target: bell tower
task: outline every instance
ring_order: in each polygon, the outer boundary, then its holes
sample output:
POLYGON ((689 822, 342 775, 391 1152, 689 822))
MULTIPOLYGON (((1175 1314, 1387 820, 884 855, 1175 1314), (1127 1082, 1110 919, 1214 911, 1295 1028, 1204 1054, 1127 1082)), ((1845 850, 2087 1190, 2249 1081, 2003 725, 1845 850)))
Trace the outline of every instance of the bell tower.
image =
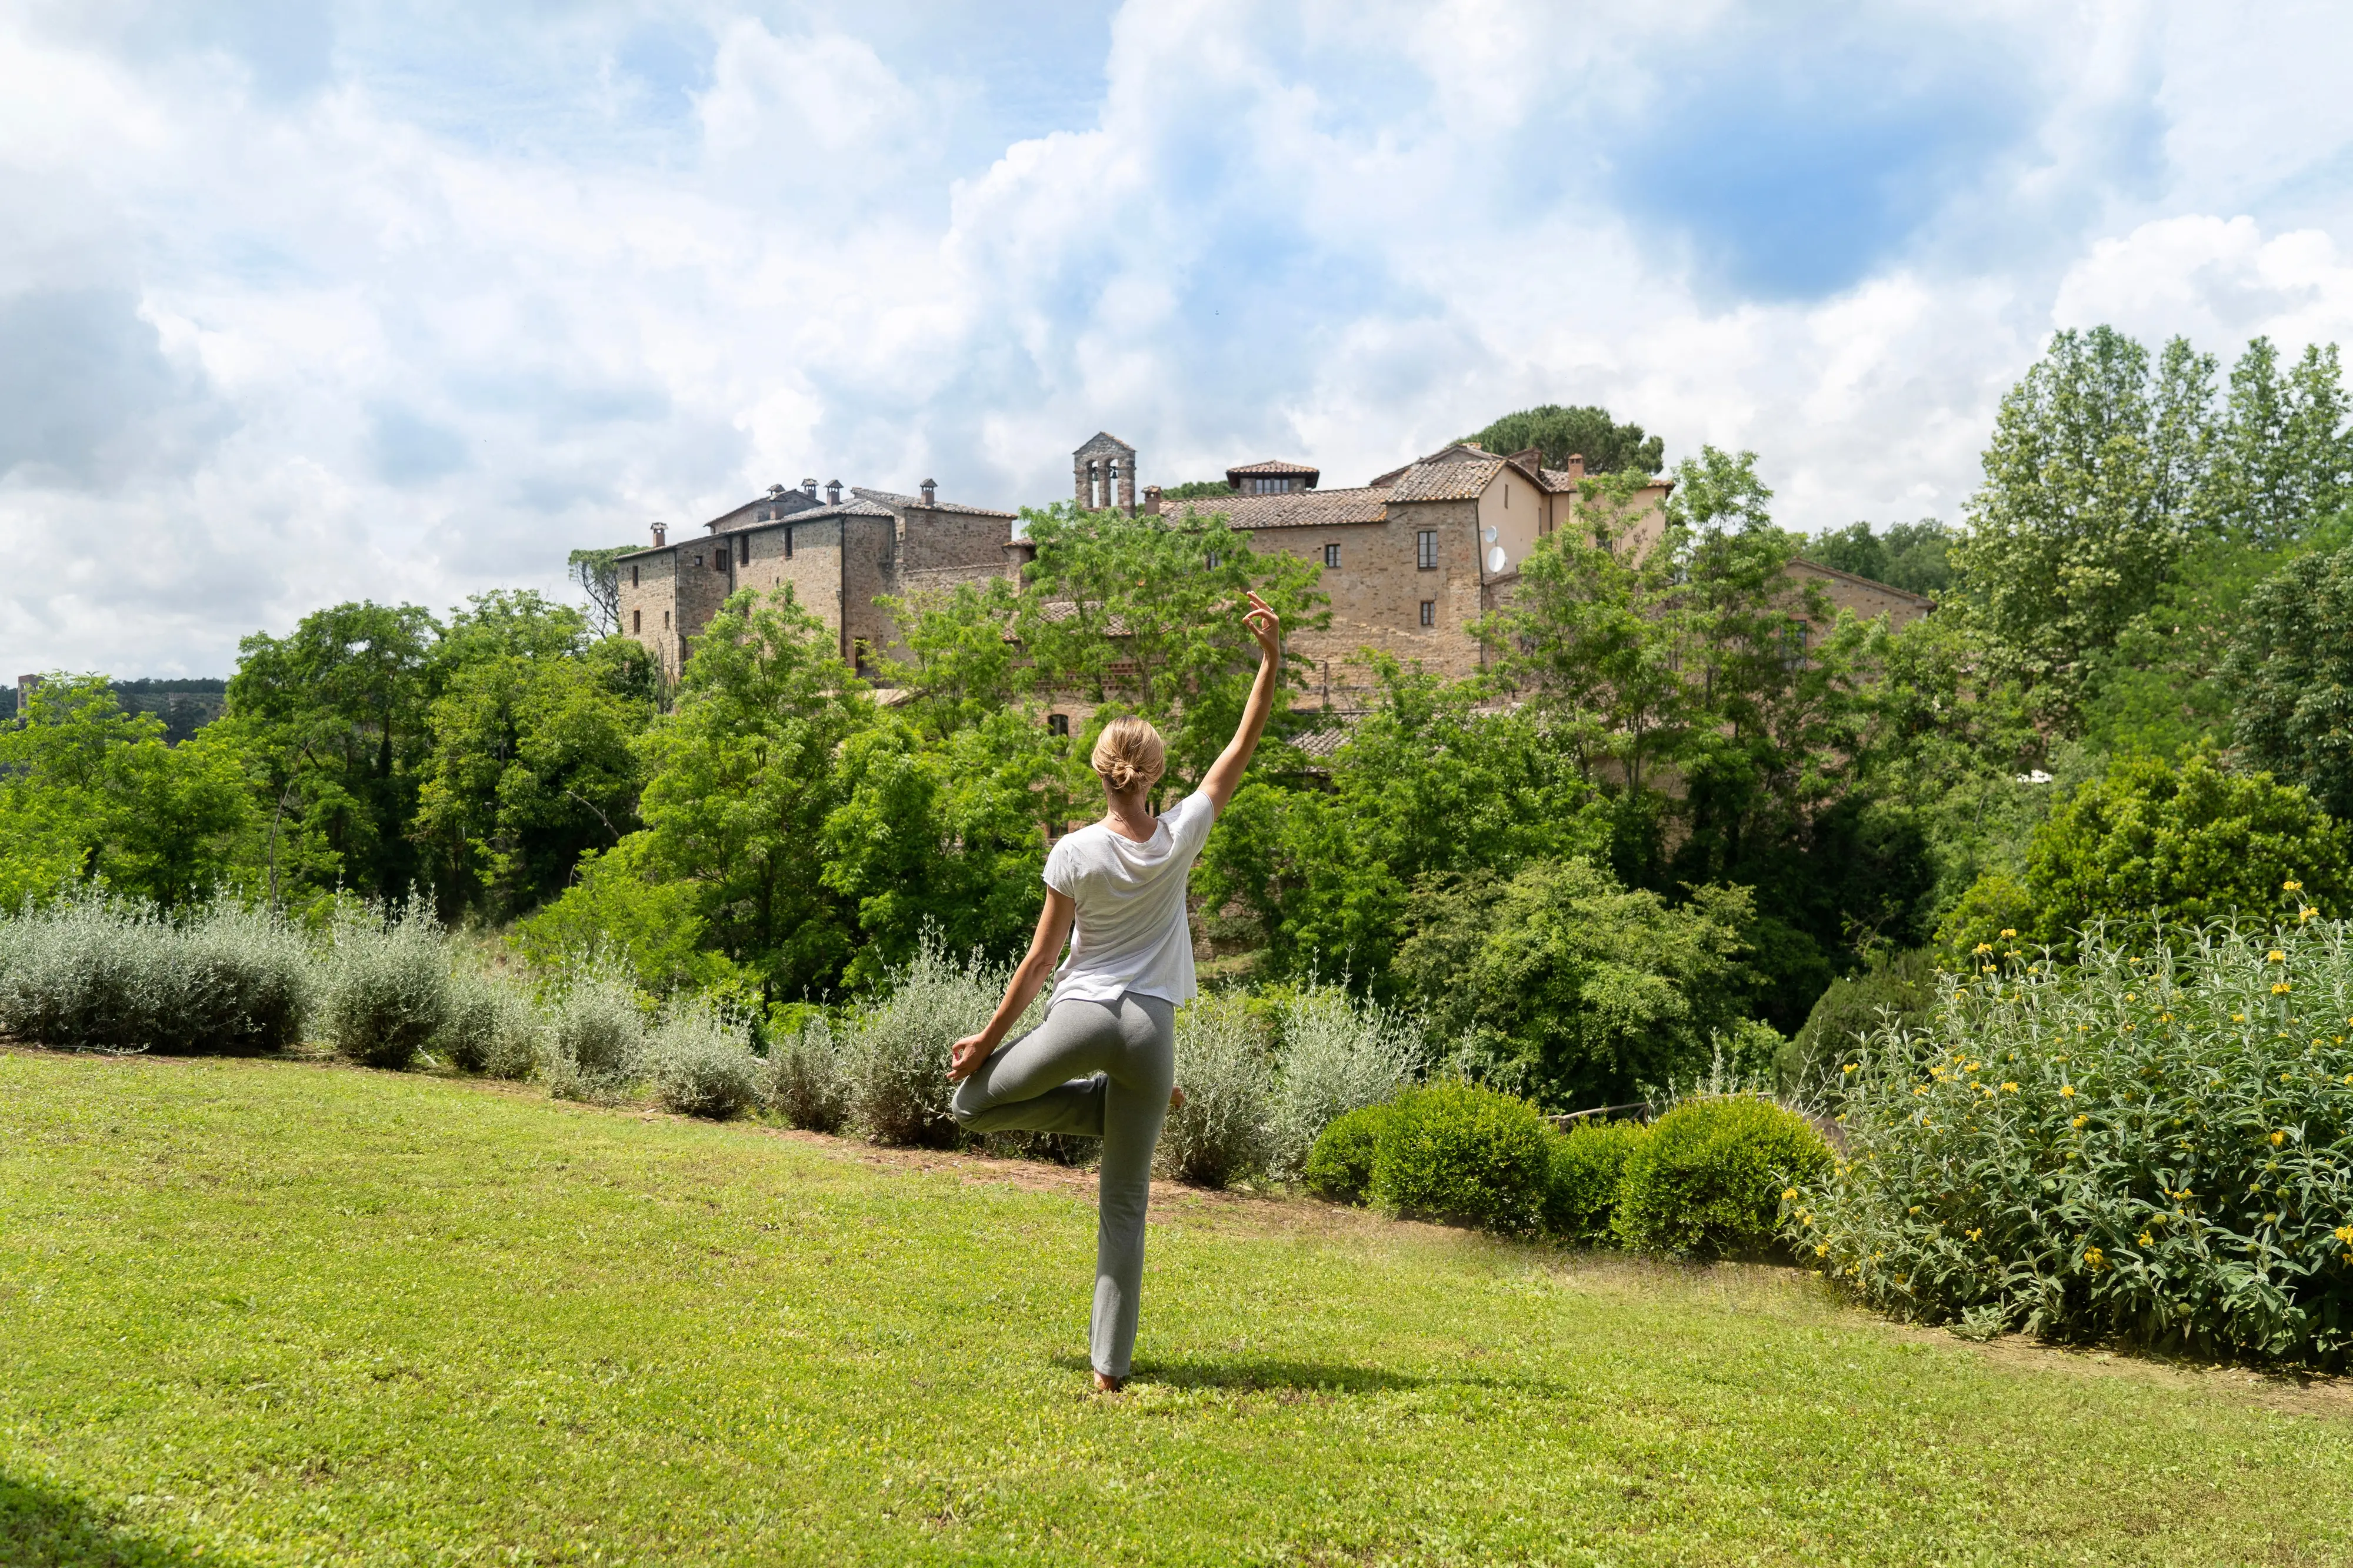
POLYGON ((1109 434, 1101 431, 1074 452, 1074 501, 1082 510, 1101 510, 1117 508, 1134 516, 1136 509, 1136 455, 1134 447, 1109 434))

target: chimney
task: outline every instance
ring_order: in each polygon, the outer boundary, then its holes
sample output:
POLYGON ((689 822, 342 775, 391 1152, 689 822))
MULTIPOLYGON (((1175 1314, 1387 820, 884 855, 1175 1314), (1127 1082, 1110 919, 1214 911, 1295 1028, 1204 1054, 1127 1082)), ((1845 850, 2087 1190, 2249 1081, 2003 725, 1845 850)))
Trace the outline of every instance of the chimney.
POLYGON ((920 485, 923 506, 928 509, 936 507, 936 480, 926 478, 920 485))
POLYGON ((1572 454, 1567 458, 1565 470, 1571 479, 1581 479, 1585 477, 1584 457, 1580 454, 1572 454))
POLYGON ((1148 484, 1145 489, 1142 508, 1143 514, 1156 516, 1161 514, 1163 503, 1162 499, 1163 493, 1162 487, 1148 484))
POLYGON ((771 484, 766 493, 771 500, 780 500, 786 493, 786 488, 779 484, 771 484))
POLYGON ((666 525, 660 521, 656 521, 651 524, 652 545, 655 549, 666 546, 666 525))
POLYGON ((832 507, 840 505, 841 482, 838 479, 828 482, 826 489, 828 504, 832 507))
POLYGON ((818 481, 813 478, 805 478, 801 483, 805 494, 812 500, 816 500, 818 491, 818 481))

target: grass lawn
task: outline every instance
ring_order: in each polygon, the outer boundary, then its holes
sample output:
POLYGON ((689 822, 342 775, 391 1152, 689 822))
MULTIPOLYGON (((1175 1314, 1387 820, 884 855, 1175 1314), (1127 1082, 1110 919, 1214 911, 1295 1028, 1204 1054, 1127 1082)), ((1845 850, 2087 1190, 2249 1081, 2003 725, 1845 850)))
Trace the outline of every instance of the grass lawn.
POLYGON ((1761 1268, 1674 1268, 1518 1246, 1312 1205, 1162 1191, 1150 1243, 1137 1382, 1120 1398, 1090 1396, 1082 1356, 1092 1260, 1091 1184, 1062 1172, 576 1107, 476 1083, 289 1062, 107 1060, 0 1051, 0 1563, 2312 1563, 2353 1562, 2353 1400, 2344 1389, 1908 1331, 1831 1302, 1805 1275, 1761 1268))

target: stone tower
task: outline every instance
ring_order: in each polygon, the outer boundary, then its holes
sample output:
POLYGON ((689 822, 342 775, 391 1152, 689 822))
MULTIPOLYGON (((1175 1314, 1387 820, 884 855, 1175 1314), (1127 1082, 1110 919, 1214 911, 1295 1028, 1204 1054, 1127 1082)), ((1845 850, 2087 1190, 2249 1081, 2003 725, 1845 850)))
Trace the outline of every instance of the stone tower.
POLYGON ((1074 452, 1074 501, 1082 510, 1107 510, 1114 506, 1133 515, 1136 510, 1135 448, 1108 433, 1100 432, 1074 452))

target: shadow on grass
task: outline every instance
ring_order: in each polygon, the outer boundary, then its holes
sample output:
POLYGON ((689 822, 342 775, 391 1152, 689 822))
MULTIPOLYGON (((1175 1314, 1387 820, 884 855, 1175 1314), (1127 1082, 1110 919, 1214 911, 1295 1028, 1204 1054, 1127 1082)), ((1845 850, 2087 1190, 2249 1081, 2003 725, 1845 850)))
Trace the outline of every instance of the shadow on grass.
POLYGON ((114 1522, 103 1511, 69 1494, 0 1474, 0 1564, 9 1568, 193 1568, 198 1563, 236 1568, 234 1559, 211 1553, 200 1557, 147 1541, 114 1522))
MULTIPOLYGON (((1356 1394, 1405 1391, 1427 1386, 1427 1380, 1368 1367, 1338 1363, 1251 1358, 1228 1361, 1187 1360, 1162 1362, 1141 1358, 1134 1365, 1132 1382, 1180 1389, 1213 1389, 1244 1392, 1282 1392, 1356 1394)), ((1053 1358, 1054 1365, 1081 1373, 1092 1371, 1091 1363, 1083 1356, 1069 1355, 1053 1358)))

